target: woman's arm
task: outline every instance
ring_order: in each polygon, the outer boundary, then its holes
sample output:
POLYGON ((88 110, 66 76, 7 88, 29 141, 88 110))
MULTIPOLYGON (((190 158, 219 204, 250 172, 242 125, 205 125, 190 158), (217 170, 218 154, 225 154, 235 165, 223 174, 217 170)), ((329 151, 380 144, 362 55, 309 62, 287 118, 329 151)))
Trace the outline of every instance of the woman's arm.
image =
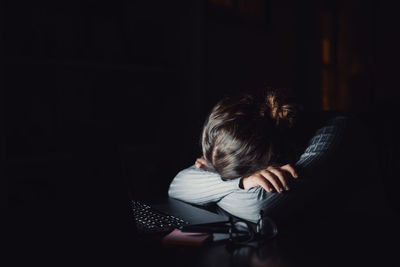
POLYGON ((260 186, 246 190, 238 190, 234 191, 223 198, 217 203, 218 206, 235 216, 254 222, 258 220, 260 210, 264 210, 265 214, 270 215, 278 212, 276 211, 289 213, 296 209, 303 209, 309 199, 314 197, 324 189, 329 182, 328 176, 333 176, 339 167, 330 161, 341 154, 333 156, 342 142, 348 122, 347 117, 338 116, 328 121, 328 123, 317 131, 310 141, 306 149, 296 164, 295 167, 299 174, 299 179, 288 179, 290 190, 280 194, 267 192, 260 186))
POLYGON ((178 199, 189 203, 202 205, 217 202, 227 195, 240 189, 239 184, 240 179, 236 179, 228 181, 221 180, 219 174, 198 168, 197 169, 194 165, 179 172, 173 180, 170 185, 168 193, 170 197, 178 199))

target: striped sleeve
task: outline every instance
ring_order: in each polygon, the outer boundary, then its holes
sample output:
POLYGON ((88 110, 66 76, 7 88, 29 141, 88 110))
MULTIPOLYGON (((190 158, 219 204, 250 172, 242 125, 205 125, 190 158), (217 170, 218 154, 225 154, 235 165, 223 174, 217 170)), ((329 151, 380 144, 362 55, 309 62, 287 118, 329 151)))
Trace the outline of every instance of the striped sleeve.
POLYGON ((322 172, 316 171, 328 156, 336 150, 342 139, 344 134, 346 122, 346 117, 334 117, 323 127, 319 129, 311 139, 306 149, 298 161, 295 165, 300 172, 300 178, 292 181, 290 186, 291 190, 287 191, 282 194, 266 192, 262 187, 258 187, 247 190, 238 190, 231 193, 220 200, 217 204, 219 207, 233 215, 247 220, 253 222, 257 222, 260 210, 262 210, 268 215, 274 212, 285 204, 288 204, 292 199, 306 198, 308 194, 313 194, 321 184, 320 182, 323 177, 314 177, 320 175, 322 172))
POLYGON ((311 139, 306 149, 300 157, 300 159, 296 162, 295 166, 302 171, 310 171, 319 165, 318 163, 328 156, 335 152, 338 147, 339 143, 343 140, 343 136, 345 131, 346 123, 348 122, 348 118, 344 116, 338 116, 328 121, 328 122, 325 126, 317 130, 315 134, 311 139))
POLYGON ((296 180, 293 179, 290 185, 291 190, 282 194, 266 192, 262 187, 257 187, 245 190, 239 188, 239 179, 227 181, 222 181, 219 174, 198 169, 194 165, 178 173, 171 183, 168 192, 169 196, 189 203, 202 205, 210 203, 217 203, 218 206, 229 213, 240 218, 253 222, 257 222, 260 210, 264 210, 265 214, 269 214, 286 203, 299 196, 302 197, 313 193, 312 189, 319 186, 318 180, 314 179, 315 169, 319 167, 326 157, 334 152, 341 141, 344 134, 347 117, 339 116, 328 121, 326 125, 316 131, 303 153, 295 165, 300 174, 300 178, 296 180))
POLYGON ((239 179, 235 179, 228 181, 223 181, 217 173, 207 171, 196 168, 194 165, 179 172, 173 180, 170 185, 168 193, 169 196, 189 203, 202 205, 217 202, 227 195, 235 191, 240 190, 239 185, 239 179))

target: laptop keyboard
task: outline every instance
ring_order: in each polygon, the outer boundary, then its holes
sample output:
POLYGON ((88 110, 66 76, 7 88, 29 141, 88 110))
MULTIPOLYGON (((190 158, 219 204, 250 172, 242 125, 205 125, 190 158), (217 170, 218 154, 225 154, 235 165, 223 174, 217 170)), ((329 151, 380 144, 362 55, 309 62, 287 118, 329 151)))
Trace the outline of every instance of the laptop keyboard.
POLYGON ((143 203, 139 201, 132 201, 132 205, 134 216, 138 230, 145 231, 157 231, 170 230, 176 228, 178 228, 183 225, 187 224, 189 223, 177 217, 171 215, 163 214, 155 210, 148 205, 143 203))

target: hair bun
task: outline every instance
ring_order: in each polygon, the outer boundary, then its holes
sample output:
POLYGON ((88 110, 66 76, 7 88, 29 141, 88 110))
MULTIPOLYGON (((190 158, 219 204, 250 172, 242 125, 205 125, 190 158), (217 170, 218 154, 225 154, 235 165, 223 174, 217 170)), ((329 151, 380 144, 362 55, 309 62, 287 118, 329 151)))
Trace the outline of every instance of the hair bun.
POLYGON ((292 127, 294 124, 297 117, 298 110, 298 106, 293 102, 291 93, 286 89, 276 89, 268 88, 264 96, 263 101, 260 108, 260 115, 265 117, 266 115, 274 121, 276 126, 283 126, 292 127))

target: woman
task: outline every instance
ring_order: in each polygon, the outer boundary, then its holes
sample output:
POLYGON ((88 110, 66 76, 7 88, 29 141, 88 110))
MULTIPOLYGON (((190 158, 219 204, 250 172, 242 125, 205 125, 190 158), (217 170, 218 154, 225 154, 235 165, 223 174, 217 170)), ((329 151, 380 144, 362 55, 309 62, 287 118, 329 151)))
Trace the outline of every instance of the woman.
POLYGON ((191 203, 203 205, 214 203, 232 215, 254 222, 258 220, 260 209, 270 216, 283 218, 305 211, 307 207, 321 201, 335 185, 337 174, 346 172, 346 156, 350 156, 349 149, 343 150, 346 135, 351 119, 343 115, 322 113, 318 115, 305 113, 290 96, 287 90, 268 89, 262 95, 246 94, 230 97, 226 97, 216 104, 207 118, 202 131, 201 141, 203 156, 196 160, 195 165, 179 172, 170 184, 169 196, 191 203))

